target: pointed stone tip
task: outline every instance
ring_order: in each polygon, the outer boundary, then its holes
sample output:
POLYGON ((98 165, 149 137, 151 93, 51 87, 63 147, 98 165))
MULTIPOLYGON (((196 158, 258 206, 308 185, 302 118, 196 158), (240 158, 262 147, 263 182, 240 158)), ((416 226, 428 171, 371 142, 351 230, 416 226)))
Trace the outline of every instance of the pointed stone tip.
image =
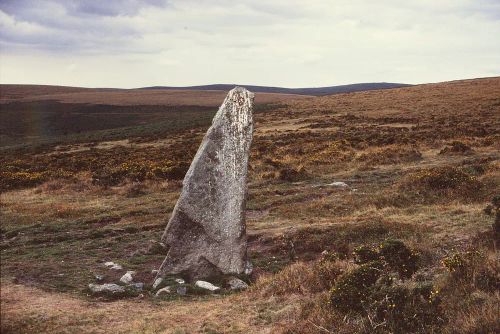
POLYGON ((229 93, 231 93, 229 94, 237 92, 248 93, 252 98, 254 95, 255 94, 244 87, 239 86, 235 86, 229 93))

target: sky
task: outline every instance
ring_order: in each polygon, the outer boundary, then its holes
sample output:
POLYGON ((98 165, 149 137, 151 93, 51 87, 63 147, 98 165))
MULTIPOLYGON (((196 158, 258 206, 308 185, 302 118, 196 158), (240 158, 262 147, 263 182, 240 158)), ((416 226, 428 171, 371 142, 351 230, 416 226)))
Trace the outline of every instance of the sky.
POLYGON ((180 86, 220 83, 233 83, 288 87, 315 87, 367 82, 425 83, 500 75, 500 0, 278 0, 45 0, 0 0, 0 83, 66 85, 70 86, 131 88, 157 85, 180 86))

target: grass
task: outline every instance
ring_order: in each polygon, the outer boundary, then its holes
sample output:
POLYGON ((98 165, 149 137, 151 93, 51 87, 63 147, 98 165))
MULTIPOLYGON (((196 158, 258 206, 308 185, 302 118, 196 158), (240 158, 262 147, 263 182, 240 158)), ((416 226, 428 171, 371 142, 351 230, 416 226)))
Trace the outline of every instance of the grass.
MULTIPOLYGON (((150 285, 164 256, 155 246, 180 193, 183 174, 196 151, 210 120, 211 106, 189 107, 183 105, 162 107, 135 103, 130 95, 120 106, 118 95, 107 107, 80 104, 85 95, 59 96, 68 103, 43 101, 46 92, 31 103, 26 93, 18 92, 17 103, 46 104, 51 112, 67 106, 68 112, 85 111, 90 115, 111 119, 113 128, 97 129, 98 121, 85 131, 59 135, 57 131, 42 139, 11 136, 0 157, 1 270, 2 333, 52 332, 175 333, 380 333, 403 332, 428 333, 486 333, 498 331, 497 309, 499 301, 497 237, 492 232, 494 213, 483 213, 499 190, 498 117, 497 78, 295 100, 280 99, 279 103, 259 106, 255 114, 255 134, 251 152, 247 212, 250 256, 255 268, 249 292, 156 299, 148 292, 111 302, 87 295, 86 286, 96 281, 95 275, 104 276, 103 282, 117 282, 126 270, 136 270, 136 279, 150 285), (331 289, 360 268, 359 249, 372 250, 377 258, 389 256, 379 246, 395 238, 418 256, 417 271, 404 277, 396 267, 405 254, 384 262, 384 274, 366 294, 367 300, 353 309, 337 309, 331 306, 331 289), (428 318, 422 300, 428 303, 430 296, 423 287, 432 287, 441 319, 428 318), (113 111, 128 112, 140 110, 135 117, 114 119, 113 111), (109 260, 123 265, 123 271, 111 271, 102 264, 109 260), (403 320, 413 312, 428 324, 403 320), (476 259, 469 259, 468 252, 482 254, 476 259), (402 298, 396 311, 388 307, 402 298), (346 182, 347 188, 333 185, 336 181, 346 182), (163 119, 174 115, 178 120, 163 119)), ((2 106, 2 113, 9 116, 9 107, 2 106)), ((53 124, 67 124, 62 118, 53 124)), ((401 245, 389 242, 393 250, 401 245)))

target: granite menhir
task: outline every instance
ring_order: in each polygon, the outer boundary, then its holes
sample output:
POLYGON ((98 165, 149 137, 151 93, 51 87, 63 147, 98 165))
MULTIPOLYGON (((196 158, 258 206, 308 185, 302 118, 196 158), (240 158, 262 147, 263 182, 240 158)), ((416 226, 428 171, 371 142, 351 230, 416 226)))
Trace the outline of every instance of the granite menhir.
POLYGON ((249 273, 251 265, 247 258, 247 244, 245 218, 246 186, 249 152, 253 135, 253 119, 252 115, 254 94, 243 88, 237 87, 230 91, 215 116, 185 176, 182 190, 162 238, 169 250, 159 270, 157 278, 169 275, 180 275, 190 280, 206 278, 223 274, 236 274, 249 273))

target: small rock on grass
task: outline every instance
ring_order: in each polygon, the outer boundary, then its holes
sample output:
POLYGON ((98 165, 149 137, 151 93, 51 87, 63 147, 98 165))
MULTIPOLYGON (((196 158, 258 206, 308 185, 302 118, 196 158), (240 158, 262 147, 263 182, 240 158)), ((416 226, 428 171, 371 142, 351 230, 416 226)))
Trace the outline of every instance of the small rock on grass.
POLYGON ((133 283, 126 286, 136 291, 142 291, 144 288, 144 283, 141 282, 137 283, 133 283))
POLYGON ((327 185, 337 187, 344 188, 348 187, 348 184, 344 182, 339 181, 333 182, 327 185))
POLYGON ((187 288, 184 286, 181 286, 177 287, 176 291, 178 295, 186 295, 187 291, 187 288))
POLYGON ((122 266, 111 261, 107 262, 105 262, 104 265, 110 269, 113 270, 122 270, 123 268, 122 266))
POLYGON ((195 286, 200 288, 208 290, 214 292, 220 290, 220 288, 208 282, 199 280, 195 282, 195 286))
POLYGON ((228 284, 231 290, 244 290, 248 288, 248 284, 239 278, 233 277, 228 282, 228 284))
POLYGON ((125 283, 123 284, 128 284, 132 282, 133 280, 133 276, 135 273, 135 271, 128 271, 120 278, 120 282, 125 283))
POLYGON ((171 293, 171 288, 172 287, 168 286, 166 287, 165 287, 161 289, 156 292, 155 296, 158 297, 162 295, 169 294, 171 293))
POLYGON ((97 284, 89 284, 88 287, 90 291, 94 294, 99 293, 109 293, 113 294, 120 293, 124 293, 126 289, 122 286, 112 283, 108 283, 106 284, 101 284, 103 285, 97 284))

